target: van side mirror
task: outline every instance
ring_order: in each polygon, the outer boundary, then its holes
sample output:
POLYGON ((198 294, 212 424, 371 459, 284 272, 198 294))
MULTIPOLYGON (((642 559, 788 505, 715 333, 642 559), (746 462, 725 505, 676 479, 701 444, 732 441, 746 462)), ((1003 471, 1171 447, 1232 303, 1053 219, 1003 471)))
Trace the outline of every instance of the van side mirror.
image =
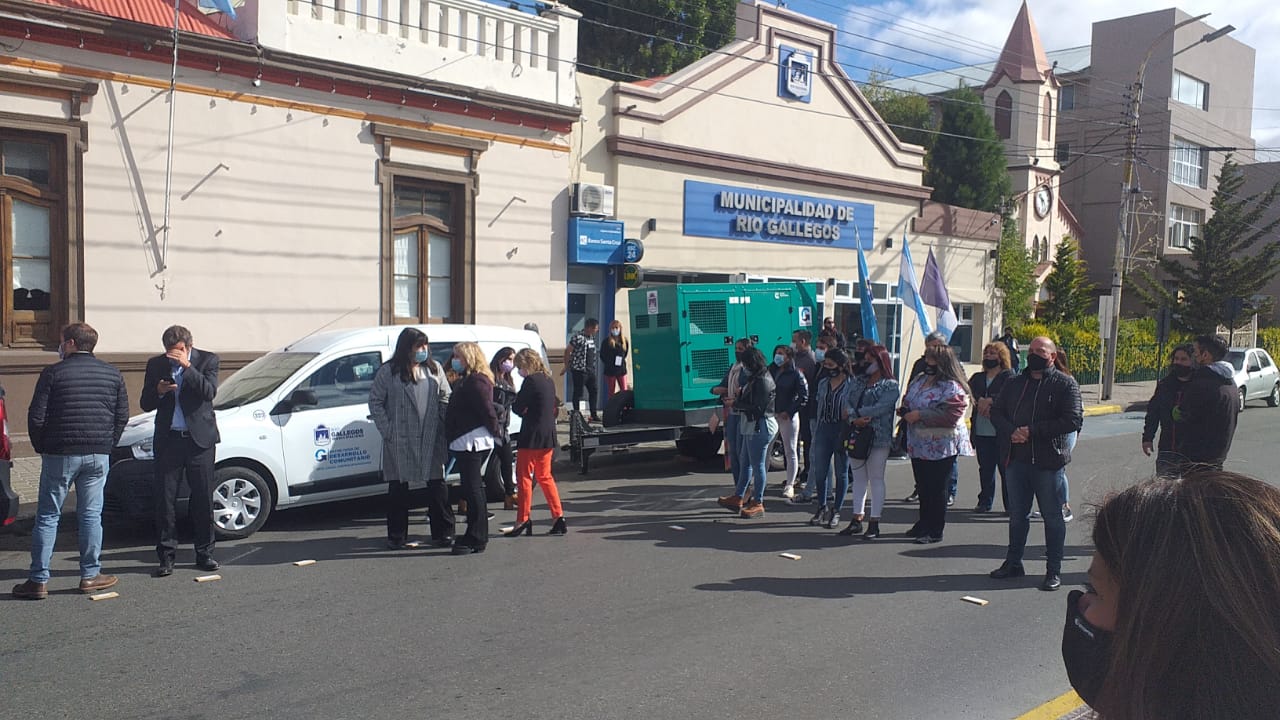
POLYGON ((316 393, 312 390, 298 389, 293 392, 288 398, 279 402, 271 411, 270 415, 280 415, 292 413, 297 409, 310 406, 313 407, 319 404, 316 393))

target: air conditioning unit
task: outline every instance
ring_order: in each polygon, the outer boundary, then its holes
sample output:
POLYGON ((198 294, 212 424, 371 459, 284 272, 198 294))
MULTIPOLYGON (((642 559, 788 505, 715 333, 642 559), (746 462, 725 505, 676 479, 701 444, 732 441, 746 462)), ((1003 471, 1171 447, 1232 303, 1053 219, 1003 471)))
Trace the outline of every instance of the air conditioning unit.
POLYGON ((574 183, 571 188, 571 214, 582 216, 611 217, 614 215, 614 205, 615 187, 607 185, 590 183, 574 183))

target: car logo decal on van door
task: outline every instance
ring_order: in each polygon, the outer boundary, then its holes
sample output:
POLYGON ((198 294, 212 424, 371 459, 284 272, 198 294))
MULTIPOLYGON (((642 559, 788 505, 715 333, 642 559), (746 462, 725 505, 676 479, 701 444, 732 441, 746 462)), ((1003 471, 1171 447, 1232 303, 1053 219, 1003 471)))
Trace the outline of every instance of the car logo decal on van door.
POLYGON ((324 425, 318 425, 314 430, 314 443, 318 446, 328 446, 331 442, 330 430, 324 425))

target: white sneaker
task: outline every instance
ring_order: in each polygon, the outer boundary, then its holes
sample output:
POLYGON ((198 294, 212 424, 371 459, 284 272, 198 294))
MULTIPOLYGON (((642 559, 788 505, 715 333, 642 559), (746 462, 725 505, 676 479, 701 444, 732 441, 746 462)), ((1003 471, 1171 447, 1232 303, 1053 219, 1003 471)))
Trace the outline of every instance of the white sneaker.
POLYGON ((788 485, 783 488, 782 495, 784 498, 789 499, 793 498, 795 495, 795 491, 793 486, 788 485))
POLYGON ((1037 520, 1042 518, 1041 512, 1037 511, 1032 511, 1027 517, 1028 520, 1037 520))
POLYGON ((1070 522, 1075 518, 1069 505, 1064 504, 1062 510, 1063 518, 1064 522, 1070 522))

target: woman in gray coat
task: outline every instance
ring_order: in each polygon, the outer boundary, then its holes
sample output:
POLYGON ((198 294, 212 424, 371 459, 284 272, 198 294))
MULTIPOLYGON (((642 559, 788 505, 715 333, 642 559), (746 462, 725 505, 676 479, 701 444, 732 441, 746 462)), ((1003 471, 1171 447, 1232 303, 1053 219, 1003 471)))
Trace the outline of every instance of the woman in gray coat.
POLYGON ((428 510, 432 543, 438 547, 450 547, 453 541, 454 521, 448 502, 448 493, 441 469, 446 457, 443 429, 443 420, 450 391, 441 367, 429 357, 428 337, 417 328, 404 328, 400 335, 392 358, 378 370, 370 390, 369 407, 373 421, 383 440, 383 475, 388 484, 387 544, 390 549, 401 549, 407 541, 408 529, 410 483, 420 484, 425 481, 428 493, 428 510))

